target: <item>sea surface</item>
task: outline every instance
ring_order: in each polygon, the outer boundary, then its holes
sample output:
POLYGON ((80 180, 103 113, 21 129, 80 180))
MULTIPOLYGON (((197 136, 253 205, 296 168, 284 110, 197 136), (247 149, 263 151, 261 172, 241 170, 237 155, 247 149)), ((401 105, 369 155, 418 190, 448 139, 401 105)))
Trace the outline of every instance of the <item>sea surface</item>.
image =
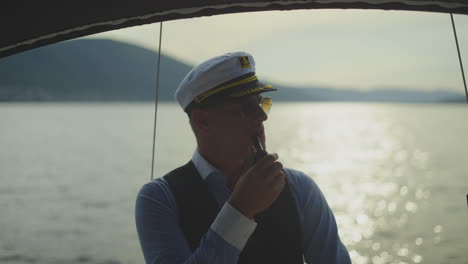
MULTIPOLYGON (((468 264, 468 210, 467 206, 468 178, 468 106, 452 104, 372 104, 348 103, 276 103, 266 124, 268 151, 278 153, 285 166, 304 171, 318 183, 335 214, 341 238, 348 249, 354 264, 374 263, 440 263, 468 264)), ((154 113, 154 105, 147 103, 1 103, 0 108, 0 263, 84 263, 97 264, 144 263, 134 224, 134 201, 139 188, 150 180, 154 113)), ((158 104, 155 162, 155 178, 188 161, 195 148, 195 142, 184 113, 175 104, 158 104)))

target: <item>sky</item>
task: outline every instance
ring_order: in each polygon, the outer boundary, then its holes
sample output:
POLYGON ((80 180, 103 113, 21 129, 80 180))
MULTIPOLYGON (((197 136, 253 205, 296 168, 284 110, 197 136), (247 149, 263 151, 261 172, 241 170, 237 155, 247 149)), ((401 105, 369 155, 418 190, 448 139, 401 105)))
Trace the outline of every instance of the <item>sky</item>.
MULTIPOLYGON (((247 51, 255 57, 257 74, 261 80, 296 87, 323 87, 362 90, 370 90, 394 88, 432 90, 448 90, 464 93, 463 84, 452 26, 449 14, 422 12, 370 10, 312 10, 274 11, 242 13, 163 22, 162 52, 189 64, 194 65, 212 57, 231 51, 247 51)), ((160 23, 156 23, 92 35, 88 38, 105 38, 131 43, 153 50, 158 50, 160 23)), ((462 57, 464 64, 468 66, 468 16, 454 15, 462 57)))

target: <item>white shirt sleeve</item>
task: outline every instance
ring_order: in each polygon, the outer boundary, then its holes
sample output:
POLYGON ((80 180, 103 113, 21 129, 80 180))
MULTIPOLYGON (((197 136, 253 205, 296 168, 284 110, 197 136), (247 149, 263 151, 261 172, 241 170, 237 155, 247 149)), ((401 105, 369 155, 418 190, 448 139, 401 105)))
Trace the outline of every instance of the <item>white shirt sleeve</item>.
POLYGON ((215 232, 230 244, 235 247, 242 251, 247 241, 254 231, 257 225, 257 223, 245 216, 227 202, 226 202, 219 213, 215 220, 211 226, 211 229, 215 232))

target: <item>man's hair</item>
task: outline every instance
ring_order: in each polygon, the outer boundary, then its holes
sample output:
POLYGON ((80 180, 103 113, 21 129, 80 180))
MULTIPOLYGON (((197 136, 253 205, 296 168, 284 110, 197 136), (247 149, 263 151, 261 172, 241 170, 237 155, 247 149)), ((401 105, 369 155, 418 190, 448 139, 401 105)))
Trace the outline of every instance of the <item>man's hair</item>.
POLYGON ((212 102, 204 104, 190 104, 184 111, 187 115, 189 119, 189 123, 193 132, 194 132, 195 136, 197 136, 197 130, 194 123, 193 124, 192 113, 193 109, 197 109, 206 110, 211 109, 223 103, 223 101, 218 101, 220 102, 212 102))

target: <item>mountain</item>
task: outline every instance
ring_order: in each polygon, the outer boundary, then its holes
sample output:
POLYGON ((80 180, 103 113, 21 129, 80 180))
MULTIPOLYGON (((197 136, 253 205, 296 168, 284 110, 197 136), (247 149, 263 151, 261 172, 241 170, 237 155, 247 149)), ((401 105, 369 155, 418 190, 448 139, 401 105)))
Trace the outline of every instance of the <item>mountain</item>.
MULTIPOLYGON (((157 53, 137 46, 110 40, 82 39, 63 42, 0 59, 0 101, 153 101, 155 95, 157 64, 157 53)), ((335 89, 315 87, 290 87, 272 84, 279 89, 274 96, 276 101, 360 101, 383 102, 465 102, 464 94, 442 91, 432 91, 424 92, 407 89, 392 89, 362 92, 344 89, 335 89)), ((173 94, 178 85, 185 75, 193 67, 166 55, 162 54, 161 63, 159 101, 174 101, 173 94)))
MULTIPOLYGON (((157 53, 135 46, 109 40, 98 40, 85 39, 65 42, 37 49, 0 59, 0 100, 6 101, 13 100, 21 101, 26 100, 40 101, 73 100, 102 101, 129 101, 154 100, 156 83, 157 53)), ((173 93, 184 76, 193 67, 162 54, 161 59, 160 86, 159 99, 164 100, 173 100, 173 93)))
POLYGON ((359 102, 382 102, 391 103, 393 102, 400 103, 467 103, 464 94, 447 91, 419 91, 408 89, 386 89, 370 91, 359 91, 342 89, 324 88, 307 88, 309 87, 295 88, 275 85, 279 89, 275 95, 275 101, 277 101, 277 97, 280 97, 279 101, 324 101, 329 102, 336 101, 359 102))

